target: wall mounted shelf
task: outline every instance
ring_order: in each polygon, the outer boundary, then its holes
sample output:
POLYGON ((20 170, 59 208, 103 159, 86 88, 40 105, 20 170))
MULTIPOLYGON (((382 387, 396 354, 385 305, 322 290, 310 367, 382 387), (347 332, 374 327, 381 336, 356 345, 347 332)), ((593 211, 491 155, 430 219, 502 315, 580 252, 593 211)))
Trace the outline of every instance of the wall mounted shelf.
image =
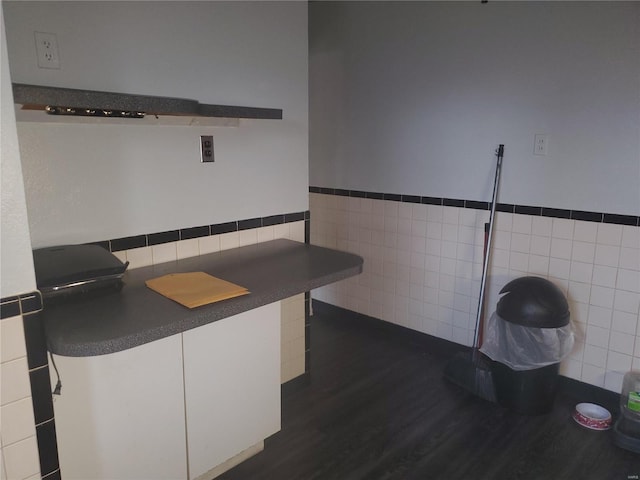
MULTIPOLYGON (((21 106, 17 110, 18 120, 27 121, 70 123, 112 123, 145 124, 202 125, 220 125, 220 120, 216 121, 211 119, 283 119, 282 109, 247 107, 241 106, 202 104, 194 100, 169 97, 150 96, 87 90, 32 85, 13 83, 14 103, 21 106), (144 118, 135 118, 52 115, 45 112, 47 106, 67 107, 84 110, 144 112, 144 118)), ((234 122, 221 122, 225 126, 233 126, 234 122)))

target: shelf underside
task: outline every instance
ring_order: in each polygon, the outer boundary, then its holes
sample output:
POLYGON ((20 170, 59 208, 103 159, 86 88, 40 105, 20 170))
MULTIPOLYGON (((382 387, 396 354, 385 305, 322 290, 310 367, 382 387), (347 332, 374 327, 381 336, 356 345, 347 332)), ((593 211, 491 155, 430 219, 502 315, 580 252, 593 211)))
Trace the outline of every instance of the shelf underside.
MULTIPOLYGON (((168 97, 149 96, 117 93, 20 84, 13 84, 14 103, 22 105, 25 110, 44 110, 46 106, 72 107, 78 109, 87 109, 117 111, 142 112, 149 116, 162 116, 220 118, 280 119, 282 119, 282 109, 222 105, 202 104, 194 100, 168 97)), ((125 119, 134 123, 140 119, 125 119)), ((52 117, 58 115, 46 115, 52 117)))

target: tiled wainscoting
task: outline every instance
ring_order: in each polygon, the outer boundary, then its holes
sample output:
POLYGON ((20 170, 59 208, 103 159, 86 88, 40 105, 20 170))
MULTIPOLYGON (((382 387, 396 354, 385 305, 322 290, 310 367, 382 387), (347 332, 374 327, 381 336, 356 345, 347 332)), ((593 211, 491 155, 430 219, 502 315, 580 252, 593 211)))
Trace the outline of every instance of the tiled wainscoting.
MULTIPOLYGON (((468 346, 472 344, 483 261, 484 224, 489 218, 488 204, 482 202, 344 191, 310 187, 311 243, 356 253, 364 258, 364 274, 314 291, 311 296, 328 303, 468 346)), ((640 231, 638 217, 498 204, 486 298, 486 312, 491 315, 499 298, 499 291, 509 280, 530 274, 547 278, 559 286, 568 298, 577 341, 571 356, 562 363, 561 372, 565 376, 620 393, 623 374, 632 369, 640 369, 640 231)))
POLYGON ((307 366, 305 354, 308 346, 305 343, 305 331, 308 327, 306 326, 305 309, 305 293, 288 298, 282 301, 281 316, 281 383, 284 383, 297 377, 305 373, 307 366))
POLYGON ((49 386, 49 376, 46 349, 41 348, 31 349, 26 347, 44 340, 38 316, 42 303, 38 292, 2 299, 0 329, 1 384, 0 389, 1 411, 1 443, 2 449, 0 475, 2 479, 33 480, 43 478, 52 480, 59 477, 57 451, 55 447, 55 428, 52 403, 49 386), (54 441, 46 456, 39 456, 39 445, 49 442, 52 434, 54 441), (44 395, 38 395, 43 387, 44 395))

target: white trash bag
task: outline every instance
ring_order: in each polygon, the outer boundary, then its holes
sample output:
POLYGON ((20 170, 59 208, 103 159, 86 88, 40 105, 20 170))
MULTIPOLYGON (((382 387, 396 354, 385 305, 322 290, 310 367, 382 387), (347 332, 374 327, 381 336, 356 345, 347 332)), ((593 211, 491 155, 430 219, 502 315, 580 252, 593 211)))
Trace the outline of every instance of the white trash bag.
POLYGON ((558 363, 570 354, 574 344, 574 333, 570 323, 563 327, 555 328, 543 328, 523 326, 506 321, 494 312, 487 323, 484 337, 484 341, 480 351, 493 360, 502 363, 516 371, 530 370, 558 363))

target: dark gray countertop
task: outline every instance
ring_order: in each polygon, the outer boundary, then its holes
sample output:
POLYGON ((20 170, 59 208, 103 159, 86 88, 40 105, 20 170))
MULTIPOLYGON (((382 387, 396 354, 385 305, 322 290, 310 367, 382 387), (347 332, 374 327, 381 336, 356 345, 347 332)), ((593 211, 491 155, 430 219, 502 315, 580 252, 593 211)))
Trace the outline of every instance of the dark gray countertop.
POLYGON ((124 277, 125 286, 121 291, 93 292, 63 303, 45 306, 43 314, 49 350, 55 354, 66 356, 91 356, 112 353, 134 347, 197 327, 362 273, 363 258, 353 254, 287 240, 281 239, 259 244, 127 271, 124 277), (248 288, 251 294, 193 309, 189 309, 145 287, 145 280, 170 273, 201 271, 248 288))
MULTIPOLYGON (((18 104, 43 107, 47 105, 65 107, 73 107, 80 110, 86 109, 105 110, 120 110, 142 112, 151 115, 182 115, 212 117, 245 118, 262 119, 283 119, 283 113, 281 109, 223 105, 202 104, 195 100, 187 99, 86 90, 22 84, 15 83, 13 87, 14 101, 18 104)), ((136 123, 134 119, 132 125, 136 123)))

